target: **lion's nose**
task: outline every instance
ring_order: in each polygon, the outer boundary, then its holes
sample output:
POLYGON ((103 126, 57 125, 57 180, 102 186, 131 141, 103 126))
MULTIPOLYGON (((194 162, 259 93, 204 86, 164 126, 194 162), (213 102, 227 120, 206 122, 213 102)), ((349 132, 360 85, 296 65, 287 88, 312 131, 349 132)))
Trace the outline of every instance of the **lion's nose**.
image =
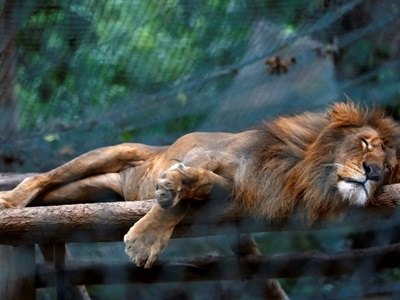
POLYGON ((364 163, 363 165, 365 172, 367 180, 381 181, 382 179, 382 170, 378 165, 374 164, 372 164, 364 163))

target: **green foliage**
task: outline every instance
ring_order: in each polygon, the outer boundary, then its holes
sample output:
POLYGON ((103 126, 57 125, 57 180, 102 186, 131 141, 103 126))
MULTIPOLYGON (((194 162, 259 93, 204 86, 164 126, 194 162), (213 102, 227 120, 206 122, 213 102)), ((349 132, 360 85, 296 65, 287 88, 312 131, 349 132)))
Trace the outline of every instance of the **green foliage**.
POLYGON ((21 110, 20 127, 25 128, 42 127, 50 121, 54 124, 73 124, 88 110, 104 111, 111 105, 130 98, 135 93, 151 93, 158 91, 188 76, 205 74, 234 63, 240 59, 247 44, 252 24, 260 18, 266 18, 277 21, 286 27, 293 29, 301 24, 305 17, 298 11, 310 13, 316 10, 320 1, 257 1, 221 0, 195 1, 179 0, 147 1, 135 0, 131 1, 115 0, 111 1, 75 0, 64 1, 48 0, 36 3, 33 14, 24 21, 19 29, 17 39, 19 50, 18 79, 17 92, 21 110))
POLYGON ((218 66, 232 64, 238 57, 245 44, 249 29, 248 26, 236 26, 239 18, 246 15, 230 1, 210 1, 194 3, 185 1, 75 1, 63 2, 53 0, 37 7, 35 13, 19 28, 18 38, 20 62, 17 91, 22 113, 20 122, 22 127, 42 126, 49 120, 64 123, 73 122, 81 116, 85 109, 105 109, 111 104, 127 98, 134 92, 155 92, 192 73, 205 73, 215 70, 218 66), (207 20, 206 15, 213 16, 207 20))
POLYGON ((189 132, 194 131, 198 125, 202 123, 207 115, 207 111, 202 111, 190 114, 172 119, 156 125, 131 129, 124 130, 119 134, 118 138, 120 142, 129 142, 133 140, 138 136, 149 135, 153 133, 157 133, 163 135, 167 135, 172 133, 189 132))
POLYGON ((285 28, 289 29, 289 31, 296 30, 307 22, 312 15, 322 10, 324 1, 322 0, 285 0, 287 1, 272 0, 266 1, 260 0, 248 1, 248 5, 253 9, 254 13, 276 23, 281 25, 285 28))
MULTIPOLYGON (((376 45, 373 41, 365 39, 361 39, 353 45, 344 53, 343 60, 347 62, 344 65, 345 71, 347 76, 353 76, 357 75, 373 70, 377 68, 389 58, 390 45, 384 44, 380 44, 376 45)), ((388 69, 383 69, 381 73, 376 74, 376 76, 385 77, 384 80, 389 76, 388 69)))

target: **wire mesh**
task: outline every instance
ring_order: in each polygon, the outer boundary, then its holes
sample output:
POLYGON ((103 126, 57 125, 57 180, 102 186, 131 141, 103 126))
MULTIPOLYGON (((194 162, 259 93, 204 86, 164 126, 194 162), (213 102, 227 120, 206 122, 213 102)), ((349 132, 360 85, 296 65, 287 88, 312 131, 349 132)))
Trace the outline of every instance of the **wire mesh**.
MULTIPOLYGON (((33 172, 47 170, 88 150, 96 147, 128 141, 134 141, 152 144, 167 144, 186 132, 198 130, 217 131, 236 131, 245 129, 281 114, 323 109, 330 103, 348 96, 359 102, 386 107, 398 117, 400 104, 399 66, 400 62, 399 2, 395 0, 379 1, 375 0, 302 0, 268 1, 218 0, 198 1, 176 0, 149 1, 131 0, 94 1, 90 0, 2 0, 0 7, 0 171, 33 172), (275 70, 273 62, 277 57, 288 65, 286 69, 275 70)), ((359 276, 334 283, 321 279, 318 292, 332 296, 339 290, 344 295, 361 295, 365 287, 359 276)), ((316 283, 305 280, 285 284, 299 298, 315 293, 316 289, 306 289, 316 283)), ((391 282, 398 278, 398 270, 388 274, 377 274, 374 282, 391 282)), ((341 237, 332 247, 344 246, 348 238, 341 237)), ((323 239, 318 241, 319 246, 329 241, 323 239)), ((292 248, 298 248, 298 242, 294 242, 292 248)))

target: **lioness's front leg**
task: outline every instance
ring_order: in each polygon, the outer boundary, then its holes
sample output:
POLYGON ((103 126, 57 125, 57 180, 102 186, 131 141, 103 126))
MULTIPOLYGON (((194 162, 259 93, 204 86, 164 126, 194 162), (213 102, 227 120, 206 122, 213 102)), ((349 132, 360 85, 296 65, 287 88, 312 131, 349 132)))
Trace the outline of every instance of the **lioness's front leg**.
POLYGON ((202 168, 188 167, 181 163, 174 165, 164 172, 157 181, 156 194, 159 205, 155 205, 150 211, 131 228, 124 238, 126 246, 125 251, 133 262, 138 266, 151 267, 158 257, 160 253, 166 246, 171 236, 175 226, 182 220, 186 212, 188 203, 180 200, 189 199, 207 199, 215 189, 221 189, 227 192, 231 187, 231 181, 211 171, 202 168))
POLYGON ((182 203, 168 210, 163 209, 158 205, 153 206, 151 210, 132 227, 124 237, 125 247, 125 251, 129 258, 133 262, 138 266, 143 266, 146 268, 150 268, 157 259, 160 253, 167 245, 175 226, 183 219, 187 210, 187 203, 182 203))

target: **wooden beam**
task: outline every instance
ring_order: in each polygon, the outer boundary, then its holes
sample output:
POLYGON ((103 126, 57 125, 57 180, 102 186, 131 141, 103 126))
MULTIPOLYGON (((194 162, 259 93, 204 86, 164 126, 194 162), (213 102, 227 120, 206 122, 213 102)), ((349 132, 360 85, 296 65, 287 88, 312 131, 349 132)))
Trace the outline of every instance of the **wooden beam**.
MULTIPOLYGON (((65 252, 64 265, 66 260, 73 260, 72 256, 66 245, 54 244, 40 244, 39 246, 42 254, 47 265, 53 265, 55 268, 55 275, 48 279, 53 281, 52 285, 58 288, 57 275, 57 268, 60 268, 56 265, 59 264, 54 260, 60 259, 60 255, 56 254, 56 249, 61 247, 61 252, 64 245, 65 252)), ((64 295, 66 299, 77 300, 89 300, 91 299, 87 290, 85 286, 73 286, 68 283, 68 287, 64 295)), ((58 294, 59 289, 56 289, 58 294)), ((64 278, 65 281, 65 275, 64 278)))
POLYGON ((35 281, 35 256, 34 245, 23 245, 15 247, 7 246, 0 246, 0 253, 1 257, 0 264, 1 269, 0 278, 0 299, 22 299, 31 300, 35 299, 36 292, 35 281))
MULTIPOLYGON (((59 206, 33 207, 3 210, 0 215, 0 244, 17 245, 21 244, 50 243, 115 241, 122 240, 123 236, 132 225, 148 212, 155 203, 155 200, 147 200, 143 201, 65 205, 59 206)), ((193 210, 174 231, 174 237, 181 237, 223 234, 236 234, 240 232, 297 231, 315 229, 331 229, 340 226, 351 226, 363 233, 368 230, 377 231, 387 228, 395 229, 400 233, 400 209, 388 217, 386 214, 380 215, 369 214, 363 209, 356 210, 340 221, 331 222, 324 224, 316 224, 311 227, 296 219, 280 224, 273 224, 267 220, 241 219, 222 215, 219 211, 213 215, 209 211, 210 206, 206 203, 202 205, 196 205, 193 210)))
POLYGON ((20 244, 51 243, 57 243, 87 241, 109 241, 122 239, 123 234, 153 206, 155 202, 151 201, 125 202, 85 204, 39 207, 33 207, 18 209, 11 209, 3 210, 0 215, 0 244, 8 244, 15 245, 20 244))
MULTIPOLYGON (((385 245, 366 249, 351 250, 334 253, 295 253, 273 256, 250 255, 241 259, 239 265, 237 257, 229 256, 210 256, 185 259, 165 260, 161 259, 150 269, 138 268, 128 261, 110 262, 103 261, 96 263, 71 261, 66 263, 65 270, 66 279, 75 285, 108 284, 117 284, 142 283, 194 281, 215 280, 233 280, 279 278, 296 278, 306 276, 333 276, 350 275, 363 270, 363 266, 368 267, 369 273, 382 269, 396 267, 400 264, 400 244, 385 245)), ((44 265, 37 265, 37 281, 38 287, 46 287, 51 285, 53 281, 49 280, 54 272, 54 268, 44 265)))

